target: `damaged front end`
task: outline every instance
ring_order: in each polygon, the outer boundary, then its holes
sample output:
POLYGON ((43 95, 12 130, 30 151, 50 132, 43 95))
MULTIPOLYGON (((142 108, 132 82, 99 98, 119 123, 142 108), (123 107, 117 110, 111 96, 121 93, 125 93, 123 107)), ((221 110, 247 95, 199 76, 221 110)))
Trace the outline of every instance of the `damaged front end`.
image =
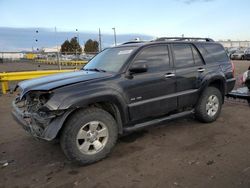
POLYGON ((47 140, 51 140, 54 139, 62 126, 64 121, 69 113, 69 111, 59 110, 52 110, 47 107, 47 103, 54 93, 50 92, 36 91, 31 91, 23 96, 18 95, 12 104, 13 108, 12 113, 17 122, 21 124, 25 130, 35 137, 47 140))

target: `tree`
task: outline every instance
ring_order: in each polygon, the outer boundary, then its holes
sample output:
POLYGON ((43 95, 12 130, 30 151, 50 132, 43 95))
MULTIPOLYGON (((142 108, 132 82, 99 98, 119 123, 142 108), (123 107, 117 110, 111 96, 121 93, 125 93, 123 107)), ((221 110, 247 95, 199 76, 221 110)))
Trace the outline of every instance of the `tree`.
POLYGON ((95 53, 99 51, 99 43, 97 41, 89 39, 85 44, 84 51, 87 53, 95 53))
POLYGON ((66 54, 71 54, 82 53, 82 49, 80 45, 77 40, 77 37, 73 37, 69 42, 68 38, 61 46, 61 53, 66 54))
POLYGON ((82 49, 79 43, 78 42, 77 37, 73 37, 70 42, 71 46, 71 52, 74 53, 82 53, 82 49))
POLYGON ((65 54, 70 52, 71 46, 71 45, 68 39, 61 45, 61 51, 60 49, 61 53, 65 54))

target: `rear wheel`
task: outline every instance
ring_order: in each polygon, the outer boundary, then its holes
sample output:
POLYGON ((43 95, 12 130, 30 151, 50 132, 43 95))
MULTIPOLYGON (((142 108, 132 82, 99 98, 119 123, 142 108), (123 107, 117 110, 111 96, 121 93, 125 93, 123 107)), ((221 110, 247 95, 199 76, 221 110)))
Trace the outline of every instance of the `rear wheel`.
POLYGON ((74 114, 67 122, 63 130, 60 141, 62 149, 67 157, 72 161, 82 165, 90 164, 102 159, 106 157, 110 153, 116 142, 118 134, 118 130, 116 122, 112 116, 107 112, 101 109, 97 108, 91 108, 79 111, 74 114))
POLYGON ((203 122, 210 123, 208 122, 212 122, 216 120, 220 114, 222 105, 222 95, 218 88, 212 87, 208 87, 202 94, 196 106, 195 111, 195 115, 197 119, 203 122))

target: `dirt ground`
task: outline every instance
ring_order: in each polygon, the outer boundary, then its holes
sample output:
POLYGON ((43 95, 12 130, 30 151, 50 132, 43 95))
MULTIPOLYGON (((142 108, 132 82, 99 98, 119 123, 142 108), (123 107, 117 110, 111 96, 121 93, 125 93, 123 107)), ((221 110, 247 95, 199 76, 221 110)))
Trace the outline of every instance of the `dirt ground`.
MULTIPOLYGON (((202 124, 191 117, 171 122, 158 126, 120 138, 115 148, 109 157, 95 164, 83 167, 79 167, 72 164, 66 159, 61 150, 59 144, 54 144, 42 141, 37 141, 27 134, 11 117, 11 109, 10 104, 14 97, 13 95, 9 94, 0 96, 0 188, 9 187, 59 187, 63 188, 72 187, 150 187, 188 187, 192 188, 197 187, 237 187, 250 188, 250 125, 249 121, 250 109, 246 103, 236 103, 226 102, 223 107, 221 115, 216 122, 209 124, 202 124), (8 166, 3 167, 3 160, 8 160, 8 166)), ((236 69, 238 73, 246 70, 250 63, 245 61, 235 61, 236 69)), ((2 65, 0 65, 0 72, 4 71, 2 65)), ((5 70, 10 70, 8 65, 5 70)), ((18 66, 14 67, 19 70, 18 66)))

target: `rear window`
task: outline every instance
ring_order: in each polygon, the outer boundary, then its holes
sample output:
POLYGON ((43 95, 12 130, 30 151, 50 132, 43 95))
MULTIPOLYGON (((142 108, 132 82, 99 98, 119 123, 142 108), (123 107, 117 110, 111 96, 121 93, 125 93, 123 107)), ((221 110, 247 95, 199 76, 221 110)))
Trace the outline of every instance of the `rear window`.
POLYGON ((201 53, 207 63, 222 62, 229 61, 229 59, 224 49, 221 45, 217 44, 199 44, 197 46, 201 53))

